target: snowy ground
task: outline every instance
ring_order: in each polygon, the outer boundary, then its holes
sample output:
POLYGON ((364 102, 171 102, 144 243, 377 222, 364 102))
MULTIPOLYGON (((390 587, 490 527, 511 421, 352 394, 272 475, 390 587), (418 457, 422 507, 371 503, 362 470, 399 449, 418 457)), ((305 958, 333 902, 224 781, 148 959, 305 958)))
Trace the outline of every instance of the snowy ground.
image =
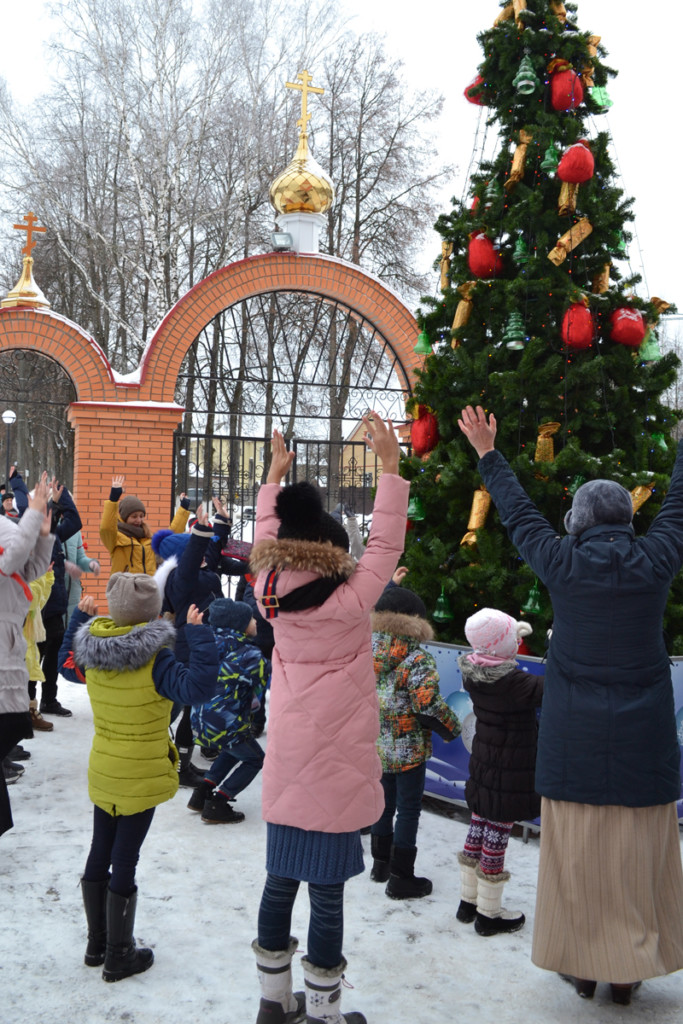
MULTIPOLYGON (((10 789, 16 826, 0 840, 0 1024, 254 1024, 258 1002, 258 990, 251 948, 263 878, 265 827, 260 818, 260 788, 258 780, 237 801, 247 820, 236 826, 208 826, 186 808, 187 790, 159 808, 141 853, 136 937, 155 949, 156 962, 148 973, 114 984, 103 983, 99 969, 84 967, 85 929, 79 883, 90 836, 91 808, 87 794, 86 769, 92 725, 85 687, 60 683, 60 699, 75 712, 72 719, 56 720, 53 734, 40 733, 27 744, 33 754, 22 779, 10 789)), ((408 902, 391 902, 366 873, 348 883, 346 905, 347 978, 355 988, 344 991, 344 1010, 363 1010, 371 1024, 436 1024, 478 1020, 530 1024, 622 1021, 679 1024, 683 1010, 683 973, 645 983, 629 1008, 614 1007, 603 985, 592 1002, 580 1000, 565 982, 532 966, 530 956, 538 841, 512 838, 506 865, 512 873, 506 904, 527 913, 527 926, 515 935, 483 938, 454 919, 459 896, 456 855, 466 833, 465 819, 426 811, 421 818, 418 869, 433 878, 434 892, 430 898, 408 902)), ((307 898, 303 887, 295 911, 294 931, 305 945, 307 898)), ((295 962, 295 983, 302 987, 301 970, 295 962)), ((369 837, 364 840, 369 865, 369 837)))

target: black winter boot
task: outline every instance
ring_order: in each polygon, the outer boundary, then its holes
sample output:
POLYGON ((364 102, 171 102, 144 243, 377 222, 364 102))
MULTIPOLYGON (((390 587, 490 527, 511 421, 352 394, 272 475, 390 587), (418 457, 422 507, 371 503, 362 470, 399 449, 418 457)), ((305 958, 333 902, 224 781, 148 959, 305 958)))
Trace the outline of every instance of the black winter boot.
POLYGON ((393 838, 393 834, 385 835, 371 835, 371 853, 373 857, 373 864, 370 876, 373 881, 384 883, 388 881, 390 874, 390 865, 391 849, 393 838))
POLYGON ((183 747, 179 748, 179 783, 180 787, 195 788, 203 781, 204 773, 192 763, 192 757, 193 747, 183 747))
POLYGON ((84 960, 85 965, 92 967, 100 966, 104 963, 105 957, 107 935, 106 924, 106 903, 109 878, 99 881, 91 881, 81 878, 82 895, 88 930, 88 940, 84 960))
POLYGON ((154 955, 151 949, 143 947, 137 949, 133 935, 137 898, 137 889, 127 898, 108 889, 106 906, 107 932, 106 951, 102 976, 105 981, 114 982, 147 970, 153 965, 154 955))
POLYGON ((417 847, 405 848, 392 846, 391 852, 389 880, 385 890, 386 895, 393 899, 404 899, 421 898, 432 893, 432 882, 427 878, 414 876, 414 867, 417 851, 417 847))
POLYGON ((190 810, 199 812, 203 811, 205 802, 212 798, 214 787, 213 783, 203 779, 193 791, 188 802, 187 806, 190 810))

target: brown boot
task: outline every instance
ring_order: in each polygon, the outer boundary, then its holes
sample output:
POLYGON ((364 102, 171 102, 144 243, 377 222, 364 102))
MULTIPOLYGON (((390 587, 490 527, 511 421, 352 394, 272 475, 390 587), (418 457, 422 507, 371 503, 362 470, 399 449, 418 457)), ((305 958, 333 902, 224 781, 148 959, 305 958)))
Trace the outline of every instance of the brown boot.
POLYGON ((45 720, 38 709, 37 700, 30 700, 30 708, 29 708, 32 725, 34 730, 39 731, 52 731, 54 727, 53 723, 45 720))

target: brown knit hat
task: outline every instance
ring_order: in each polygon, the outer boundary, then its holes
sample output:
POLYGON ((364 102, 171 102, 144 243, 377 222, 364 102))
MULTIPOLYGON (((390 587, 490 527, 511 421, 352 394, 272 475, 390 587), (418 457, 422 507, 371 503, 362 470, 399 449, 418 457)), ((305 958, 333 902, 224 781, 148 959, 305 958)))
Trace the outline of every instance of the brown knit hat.
POLYGON ((117 626, 127 626, 148 622, 159 617, 162 604, 162 594, 154 578, 148 575, 117 572, 112 574, 107 585, 106 594, 110 617, 117 626))
POLYGON ((139 511, 146 515, 146 509, 143 503, 135 495, 128 495, 120 499, 118 509, 120 518, 125 522, 130 515, 139 511))

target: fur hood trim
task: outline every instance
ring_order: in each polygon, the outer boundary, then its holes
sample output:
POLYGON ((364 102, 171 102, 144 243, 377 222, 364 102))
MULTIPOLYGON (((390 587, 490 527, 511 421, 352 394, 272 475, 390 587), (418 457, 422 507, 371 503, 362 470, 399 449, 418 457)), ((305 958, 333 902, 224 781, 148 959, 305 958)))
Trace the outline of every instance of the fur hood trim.
POLYGON ((153 578, 157 584, 161 593, 163 601, 165 594, 165 589, 170 575, 173 570, 177 568, 178 564, 178 559, 176 555, 171 555, 169 558, 165 559, 157 569, 153 578))
POLYGON ((473 682, 487 683, 492 684, 518 667, 516 661, 512 659, 493 666, 476 665, 469 661, 469 654, 463 654, 458 659, 458 664, 463 675, 473 682))
POLYGON ((87 668, 118 671, 134 671, 144 666, 164 647, 173 647, 176 633, 174 625, 163 619, 157 619, 147 623, 130 627, 117 627, 110 618, 99 617, 83 624, 74 635, 74 659, 77 665, 87 668))
POLYGON ((252 550, 250 557, 250 569, 253 574, 274 568, 313 572, 324 578, 342 577, 348 580, 355 568, 355 563, 350 554, 329 542, 271 538, 258 542, 252 550))
POLYGON ((433 640, 434 636, 433 630, 429 622, 421 617, 390 611, 374 611, 372 615, 372 632, 381 632, 396 636, 408 637, 422 643, 433 640))

